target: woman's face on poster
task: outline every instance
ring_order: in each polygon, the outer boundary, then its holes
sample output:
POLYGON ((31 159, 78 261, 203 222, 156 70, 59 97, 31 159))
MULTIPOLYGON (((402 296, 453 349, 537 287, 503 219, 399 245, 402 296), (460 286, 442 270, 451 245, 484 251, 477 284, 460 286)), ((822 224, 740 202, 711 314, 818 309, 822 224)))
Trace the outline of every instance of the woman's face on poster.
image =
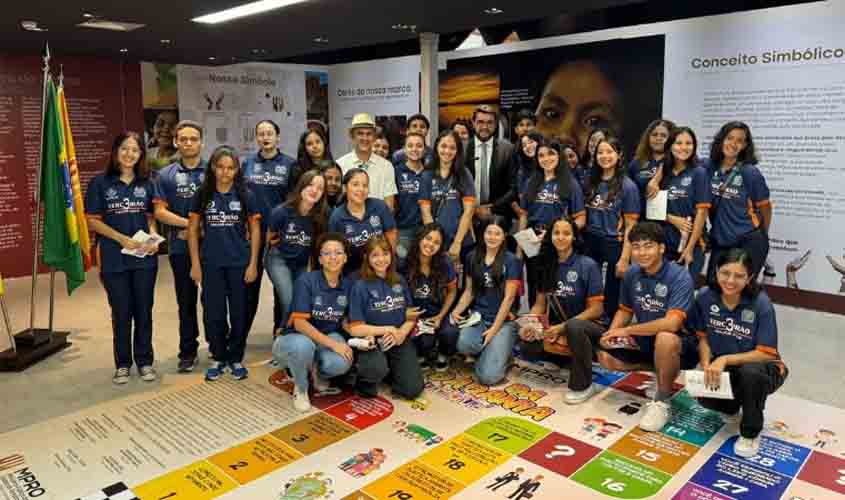
POLYGON ((595 127, 608 127, 619 131, 622 119, 619 107, 619 95, 615 86, 597 65, 589 61, 576 61, 561 65, 551 74, 543 89, 536 112, 536 130, 547 137, 556 137, 559 141, 575 144, 579 151, 583 149, 589 134, 595 127))

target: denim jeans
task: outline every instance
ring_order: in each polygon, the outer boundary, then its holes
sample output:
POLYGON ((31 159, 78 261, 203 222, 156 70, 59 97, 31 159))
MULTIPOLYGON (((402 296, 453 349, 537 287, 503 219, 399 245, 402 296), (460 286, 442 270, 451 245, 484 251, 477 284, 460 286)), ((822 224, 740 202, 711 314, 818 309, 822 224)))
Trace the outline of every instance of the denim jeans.
POLYGON ((296 267, 287 262, 277 249, 272 249, 267 254, 265 261, 265 268, 274 286, 274 290, 277 297, 281 304, 281 312, 280 323, 274 326, 284 328, 287 323, 293 299, 293 290, 294 284, 299 275, 306 271, 307 265, 296 267))
POLYGON ((498 332, 485 347, 482 334, 491 326, 493 322, 482 321, 476 325, 461 329, 457 344, 457 350, 463 354, 475 356, 479 356, 475 364, 475 375, 480 384, 487 385, 495 385, 504 378, 518 334, 515 323, 511 321, 506 321, 498 332))
MULTIPOLYGON (((304 334, 290 332, 279 337, 275 341, 272 349, 274 358, 282 365, 286 363, 294 379, 297 389, 301 392, 307 392, 309 387, 309 374, 314 363, 316 363, 319 376, 324 379, 334 378, 347 372, 352 364, 331 349, 315 342, 304 334)), ((326 335, 336 341, 346 342, 340 333, 330 333, 326 335)))

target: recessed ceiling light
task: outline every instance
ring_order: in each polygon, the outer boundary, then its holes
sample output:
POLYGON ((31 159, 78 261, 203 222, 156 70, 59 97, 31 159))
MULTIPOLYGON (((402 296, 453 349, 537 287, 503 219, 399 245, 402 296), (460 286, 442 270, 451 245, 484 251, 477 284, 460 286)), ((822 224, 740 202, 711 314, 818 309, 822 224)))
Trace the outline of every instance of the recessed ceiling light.
POLYGON ((503 13, 503 10, 500 9, 495 7, 490 7, 492 8, 485 9, 483 12, 486 14, 491 15, 495 15, 503 13))
POLYGON ((39 26, 38 22, 29 20, 25 20, 20 22, 21 28, 27 31, 40 32, 47 31, 47 28, 42 28, 44 27, 39 26))
POLYGON ((128 49, 126 48, 122 48, 118 50, 122 53, 127 53, 128 51, 128 49))
POLYGON ((209 14, 193 18, 192 21, 200 23, 211 24, 215 24, 280 8, 306 1, 307 0, 260 0, 209 14))
POLYGON ((161 39, 160 42, 161 43, 165 45, 167 45, 171 44, 171 40, 169 39, 161 39))
POLYGON ((416 28, 416 25, 401 24, 400 22, 400 24, 396 24, 392 25, 392 29, 399 31, 404 31, 415 32, 416 28))
POLYGON ((91 18, 88 20, 76 25, 78 27, 100 29, 123 32, 129 32, 145 26, 144 24, 117 21, 113 21, 102 19, 91 18))
POLYGON ((320 36, 313 38, 313 42, 322 44, 326 44, 329 42, 328 38, 320 36))
POLYGON ((82 16, 83 18, 90 19, 95 17, 94 14, 87 12, 86 12, 82 14, 82 16))
POLYGON ((208 60, 210 61, 214 61, 217 59, 213 56, 209 57, 208 56, 208 60))

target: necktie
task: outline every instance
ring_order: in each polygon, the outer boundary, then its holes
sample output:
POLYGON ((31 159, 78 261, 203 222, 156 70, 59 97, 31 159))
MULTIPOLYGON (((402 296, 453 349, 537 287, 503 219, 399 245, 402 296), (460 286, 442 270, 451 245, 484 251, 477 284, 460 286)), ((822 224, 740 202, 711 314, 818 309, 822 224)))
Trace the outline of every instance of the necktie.
POLYGON ((485 205, 488 201, 489 193, 489 174, 487 166, 488 162, 487 143, 481 143, 480 171, 481 203, 485 205))

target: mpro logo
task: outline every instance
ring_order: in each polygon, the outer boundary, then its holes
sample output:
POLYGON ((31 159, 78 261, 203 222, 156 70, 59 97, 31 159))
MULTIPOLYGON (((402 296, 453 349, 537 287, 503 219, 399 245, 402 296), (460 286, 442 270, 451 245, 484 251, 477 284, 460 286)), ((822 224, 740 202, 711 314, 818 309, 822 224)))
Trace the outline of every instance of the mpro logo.
MULTIPOLYGON (((46 490, 37 479, 34 473, 28 467, 24 466, 16 470, 10 475, 18 485, 12 492, 18 494, 12 498, 24 498, 23 495, 29 498, 38 498, 46 495, 46 490)), ((23 456, 16 454, 1 458, 0 461, 0 471, 8 470, 17 467, 22 466, 24 461, 23 456)))
POLYGON ((0 472, 4 472, 24 465, 25 461, 23 455, 19 454, 15 454, 0 458, 0 472))

